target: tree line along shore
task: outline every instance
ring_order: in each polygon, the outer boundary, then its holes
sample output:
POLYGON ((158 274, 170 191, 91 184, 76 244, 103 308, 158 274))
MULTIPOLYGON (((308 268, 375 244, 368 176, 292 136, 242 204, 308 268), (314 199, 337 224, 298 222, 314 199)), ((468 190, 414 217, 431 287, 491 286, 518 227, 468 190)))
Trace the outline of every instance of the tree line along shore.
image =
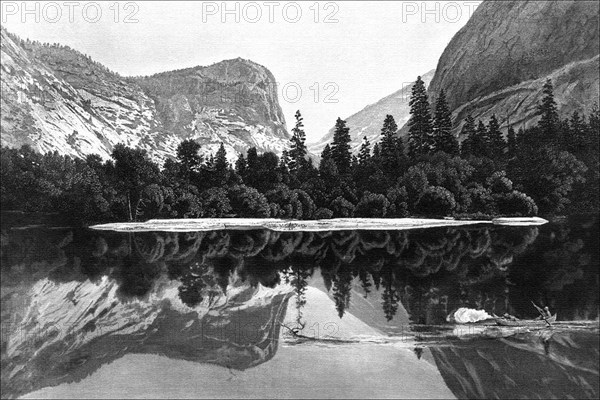
POLYGON ((151 160, 144 150, 116 144, 108 161, 93 154, 81 159, 60 155, 57 151, 39 154, 26 145, 17 150, 2 146, 0 155, 2 166, 1 205, 3 210, 19 210, 27 212, 59 212, 69 222, 83 224, 174 218, 266 218, 313 220, 337 218, 402 218, 409 217, 475 219, 489 220, 501 216, 527 217, 590 212, 598 212, 598 188, 600 115, 597 105, 589 117, 575 112, 564 120, 558 114, 551 81, 544 84, 544 96, 539 105, 540 120, 537 125, 516 131, 510 125, 505 139, 496 115, 485 121, 475 121, 470 115, 465 120, 458 139, 452 133, 452 119, 443 90, 431 107, 423 81, 419 77, 413 86, 410 101, 411 116, 408 125, 408 139, 400 137, 393 117, 389 115, 384 119, 379 142, 372 144, 364 138, 357 156, 351 153, 349 129, 344 120, 337 118, 333 140, 324 148, 318 164, 314 163, 306 148, 303 120, 300 111, 296 112, 289 147, 280 157, 270 151, 260 154, 252 147, 232 165, 228 162, 224 146, 208 157, 200 157, 200 144, 190 139, 180 142, 174 159, 167 159, 162 166, 151 160))

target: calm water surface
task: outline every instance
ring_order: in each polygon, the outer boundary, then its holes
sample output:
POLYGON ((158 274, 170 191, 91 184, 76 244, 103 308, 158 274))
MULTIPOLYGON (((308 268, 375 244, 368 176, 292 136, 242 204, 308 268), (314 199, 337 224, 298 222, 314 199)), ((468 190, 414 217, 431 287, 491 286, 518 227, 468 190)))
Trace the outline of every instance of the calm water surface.
POLYGON ((260 230, 171 233, 165 232, 121 233, 48 226, 26 226, 3 218, 1 242, 2 280, 2 397, 165 397, 311 397, 506 398, 553 397, 598 398, 599 361, 598 328, 599 286, 598 216, 580 216, 536 227, 477 226, 405 231, 275 232, 260 230), (531 301, 549 306, 560 322, 551 328, 509 328, 451 325, 445 316, 462 306, 497 314, 510 313, 522 318, 537 317, 531 301))

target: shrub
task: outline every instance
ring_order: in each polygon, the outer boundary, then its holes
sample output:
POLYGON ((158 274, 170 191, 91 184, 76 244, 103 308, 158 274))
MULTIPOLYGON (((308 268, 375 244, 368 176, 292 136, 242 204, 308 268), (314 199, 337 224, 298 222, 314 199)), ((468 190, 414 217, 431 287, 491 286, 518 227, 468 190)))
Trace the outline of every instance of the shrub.
POLYGON ((176 194, 175 199, 171 207, 172 212, 175 217, 182 218, 191 218, 200 217, 202 214, 202 206, 199 197, 191 191, 183 191, 176 194))
POLYGON ((309 219, 313 218, 316 208, 315 204, 313 200, 308 193, 303 190, 299 189, 294 189, 293 191, 297 196, 299 202, 300 202, 302 209, 302 219, 309 219))
POLYGON ((538 208, 533 199, 521 192, 515 191, 498 195, 495 196, 498 212, 503 215, 512 216, 536 216, 538 212, 538 208))
POLYGON ((339 196, 334 200, 332 202, 330 207, 333 213, 334 217, 339 218, 344 218, 351 217, 354 211, 354 205, 344 198, 339 196))
POLYGON ((141 219, 146 220, 160 216, 161 213, 165 207, 165 201, 167 198, 172 196, 172 190, 158 185, 159 184, 152 184, 145 187, 142 191, 135 210, 135 216, 136 220, 141 219))
POLYGON ((473 183, 467 190, 468 200, 468 204, 465 210, 469 213, 479 213, 487 215, 495 214, 496 206, 490 189, 484 187, 478 183, 473 183))
POLYGON ((416 211, 420 214, 430 216, 446 216, 452 214, 456 207, 456 202, 452 193, 443 187, 437 186, 431 186, 425 190, 425 191, 419 200, 416 205, 416 211))
POLYGON ((267 191, 266 196, 267 200, 271 209, 271 216, 277 218, 294 218, 298 219, 302 218, 302 204, 299 200, 296 192, 289 189, 289 187, 284 184, 277 184, 274 189, 267 191))
POLYGON ((380 194, 376 194, 366 191, 354 210, 354 216, 359 217, 375 218, 380 217, 385 217, 387 213, 390 204, 384 195, 380 194))
POLYGON ((408 195, 408 201, 409 207, 414 207, 429 185, 426 173, 418 166, 413 166, 408 169, 408 171, 399 179, 398 184, 405 187, 408 195))
POLYGON ((234 185, 228 189, 228 198, 232 211, 237 217, 252 218, 268 218, 270 215, 270 209, 266 198, 254 188, 243 185, 234 185))
POLYGON ((513 184, 511 180, 506 177, 506 171, 498 171, 493 173, 490 177, 486 179, 486 183, 489 188, 493 194, 510 193, 513 189, 513 184))
POLYGON ((389 217, 402 218, 408 216, 408 196, 406 188, 404 186, 400 187, 397 186, 392 188, 388 191, 386 196, 390 204, 389 209, 387 215, 389 217))
POLYGON ((321 207, 316 210, 314 214, 314 218, 317 219, 331 219, 333 216, 333 211, 327 208, 325 208, 321 207))
POLYGON ((231 213, 232 209, 225 189, 213 187, 203 192, 200 196, 200 201, 202 209, 202 217, 207 218, 216 218, 223 217, 231 213))

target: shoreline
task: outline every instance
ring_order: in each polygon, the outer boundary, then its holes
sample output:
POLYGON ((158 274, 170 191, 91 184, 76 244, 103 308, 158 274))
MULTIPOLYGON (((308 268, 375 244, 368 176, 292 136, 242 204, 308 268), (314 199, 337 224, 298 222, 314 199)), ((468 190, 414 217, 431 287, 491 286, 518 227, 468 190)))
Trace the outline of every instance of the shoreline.
POLYGON ((508 226, 538 226, 550 222, 540 217, 517 218, 495 218, 491 220, 464 220, 442 219, 412 218, 343 218, 320 220, 289 220, 269 218, 212 218, 190 219, 156 219, 143 222, 127 222, 92 225, 89 229, 125 232, 161 231, 178 232, 224 230, 243 230, 264 229, 281 232, 306 231, 314 232, 321 231, 362 230, 402 230, 474 225, 482 224, 508 226))

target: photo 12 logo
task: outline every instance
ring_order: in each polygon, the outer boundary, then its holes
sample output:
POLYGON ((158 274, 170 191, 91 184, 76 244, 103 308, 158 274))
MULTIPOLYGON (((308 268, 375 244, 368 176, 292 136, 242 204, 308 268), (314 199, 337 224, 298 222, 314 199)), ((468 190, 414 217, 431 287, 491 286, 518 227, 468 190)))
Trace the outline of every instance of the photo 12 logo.
POLYGON ((201 2, 202 20, 203 23, 213 22, 228 23, 239 23, 243 22, 250 23, 267 22, 272 23, 279 22, 296 23, 304 20, 309 20, 315 23, 338 23, 337 15, 339 10, 339 5, 335 2, 316 2, 312 3, 304 2, 280 2, 276 1, 258 2, 211 2, 201 2))
POLYGON ((83 21, 90 23, 97 23, 103 19, 107 19, 115 23, 139 23, 137 16, 139 11, 139 6, 137 2, 79 2, 75 1, 55 2, 32 2, 2 1, 0 7, 1 19, 2 23, 13 22, 19 22, 23 23, 32 22, 39 23, 43 22, 50 23, 55 23, 67 21, 71 23, 83 21))
POLYGON ((401 8, 402 18, 402 23, 418 20, 422 23, 432 22, 439 23, 442 21, 449 23, 457 23, 463 20, 470 18, 473 13, 481 1, 465 1, 461 2, 449 1, 445 2, 433 1, 404 1, 401 8))
POLYGON ((289 82, 281 86, 281 99, 288 103, 296 103, 301 100, 304 93, 306 93, 311 96, 314 103, 338 103, 339 99, 336 97, 339 92, 339 87, 337 83, 333 82, 329 82, 322 84, 318 82, 315 82, 309 86, 304 88, 304 92, 301 84, 294 82, 289 82))
MULTIPOLYGON (((308 83, 303 85, 296 82, 290 82, 282 83, 273 81, 264 83, 264 91, 276 94, 281 101, 292 104, 299 102, 305 96, 309 96, 314 103, 338 103, 339 99, 337 96, 340 90, 339 85, 334 82, 321 83, 317 82, 308 83)), ((247 104, 247 99, 253 95, 253 90, 244 85, 241 85, 232 90, 228 87, 221 87, 210 92, 206 92, 201 95, 203 102, 209 103, 213 101, 226 102, 231 102, 235 104, 247 104)))

